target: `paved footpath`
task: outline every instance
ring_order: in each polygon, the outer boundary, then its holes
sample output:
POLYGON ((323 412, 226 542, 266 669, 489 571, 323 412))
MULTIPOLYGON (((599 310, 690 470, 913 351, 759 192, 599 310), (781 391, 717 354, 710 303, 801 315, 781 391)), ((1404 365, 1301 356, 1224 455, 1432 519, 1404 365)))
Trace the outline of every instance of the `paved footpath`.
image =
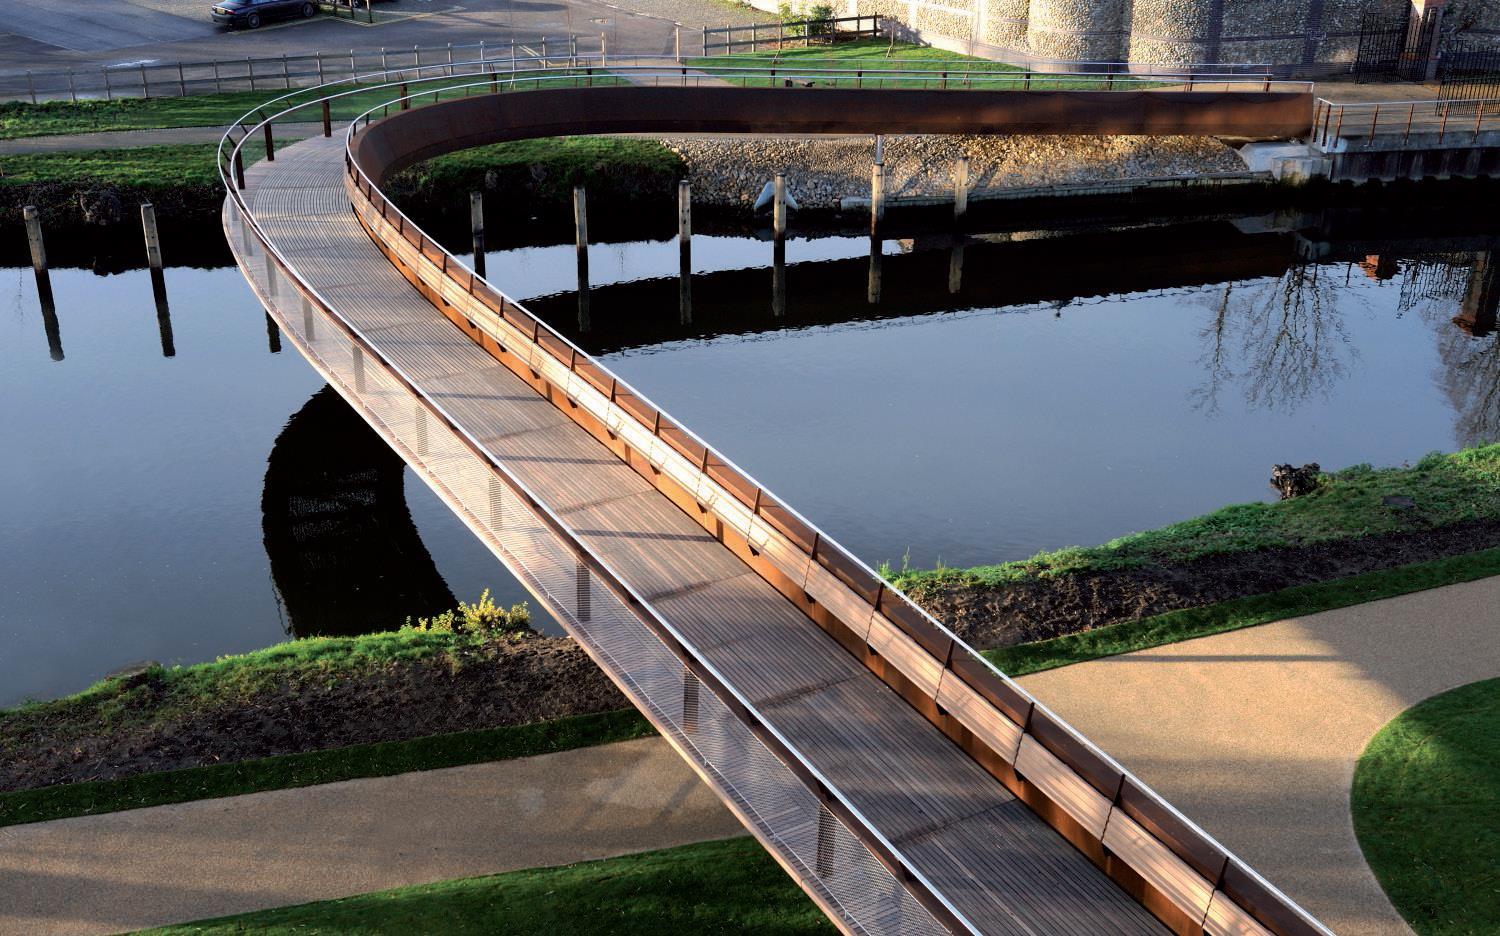
POLYGON ((1076 665, 1021 679, 1026 687, 1342 936, 1381 936, 1410 933, 1365 864, 1352 828, 1348 798, 1355 764, 1371 737, 1392 718, 1421 700, 1451 688, 1500 675, 1500 579, 1496 577, 1076 665))
POLYGON ((403 885, 587 860, 742 834, 744 830, 663 739, 651 738, 522 759, 0 828, 0 934, 71 934, 107 933, 363 893, 403 885))

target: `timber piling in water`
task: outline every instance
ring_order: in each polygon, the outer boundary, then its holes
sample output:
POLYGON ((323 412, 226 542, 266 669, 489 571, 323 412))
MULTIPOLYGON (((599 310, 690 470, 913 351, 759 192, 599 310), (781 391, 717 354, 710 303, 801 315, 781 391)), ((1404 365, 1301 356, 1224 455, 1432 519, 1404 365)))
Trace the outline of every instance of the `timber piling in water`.
POLYGON ((146 255, 156 309, 163 357, 175 357, 175 345, 165 284, 161 243, 154 207, 151 203, 144 203, 140 206, 146 255))
POLYGON ((954 204, 954 221, 961 224, 967 211, 969 188, 970 162, 968 157, 960 157, 955 164, 953 174, 954 204))
POLYGON ((584 186, 574 186, 573 191, 573 207, 575 230, 575 247, 577 268, 578 324, 580 332, 589 331, 589 278, 588 255, 587 204, 586 191, 584 186))
POLYGON ((678 227, 679 249, 679 318, 684 325, 692 321, 691 298, 691 189, 689 181, 683 180, 678 182, 678 227))
POLYGON ((773 282, 772 309, 774 317, 783 317, 786 311, 786 284, 785 241, 787 224, 786 187, 784 174, 778 173, 774 176, 773 189, 774 196, 773 209, 773 282))
POLYGON ((485 259, 485 245, 484 200, 482 192, 476 191, 469 194, 471 232, 474 261, 474 272, 482 278, 486 276, 485 259))
POLYGON ((64 359, 60 336, 60 325, 56 315, 54 298, 48 270, 44 238, 39 215, 35 206, 27 205, 22 208, 31 259, 51 357, 57 362, 64 359))

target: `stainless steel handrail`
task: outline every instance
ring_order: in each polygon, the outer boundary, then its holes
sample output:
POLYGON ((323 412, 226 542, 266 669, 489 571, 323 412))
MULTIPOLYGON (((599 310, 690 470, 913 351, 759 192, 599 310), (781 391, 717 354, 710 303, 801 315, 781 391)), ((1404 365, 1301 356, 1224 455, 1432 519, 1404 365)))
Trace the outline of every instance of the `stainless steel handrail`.
MULTIPOLYGON (((984 664, 996 676, 1046 714, 1078 742, 1146 793, 1187 827, 1220 850, 1314 928, 1330 936, 1334 934, 1236 855, 1162 797, 1152 788, 1020 686, 943 623, 930 615, 902 591, 883 579, 868 565, 788 504, 778 499, 776 503, 817 535, 818 542, 840 552, 866 573, 885 583, 885 589, 906 603, 959 647, 984 664)), ((580 347, 511 297, 487 278, 470 272, 472 276, 486 284, 508 303, 530 316, 555 339, 571 350, 578 359, 587 361, 615 380, 619 387, 660 413, 666 410, 601 364, 580 347)), ((420 93, 398 98, 369 110, 352 120, 346 133, 346 164, 353 169, 370 189, 381 191, 353 158, 350 146, 361 118, 367 120, 378 109, 426 95, 420 93)), ((769 489, 750 474, 687 427, 674 420, 676 428, 711 453, 713 457, 759 490, 769 495, 769 489)), ((469 269, 461 260, 423 230, 382 193, 382 198, 401 219, 402 228, 415 230, 424 243, 434 246, 458 266, 469 269)), ((1310 87, 1311 82, 1296 82, 1310 87)))
POLYGON ((329 301, 301 277, 264 231, 221 166, 220 179, 263 248, 311 299, 345 331, 440 418, 478 454, 569 549, 595 569, 600 579, 655 632, 667 635, 678 648, 692 658, 705 683, 747 722, 775 742, 771 747, 778 757, 791 759, 793 773, 813 779, 808 789, 837 803, 841 811, 860 827, 850 830, 882 864, 897 863, 891 871, 902 883, 920 885, 913 895, 922 903, 936 902, 941 910, 936 914, 948 928, 975 934, 982 932, 864 815, 860 809, 789 741, 707 658, 601 558, 585 545, 570 528, 523 481, 515 476, 414 380, 384 354, 329 301))
MULTIPOLYGON (((601 579, 620 589, 630 604, 655 626, 678 642, 681 648, 701 662, 705 672, 721 682, 735 702, 735 707, 757 720, 798 763, 810 777, 814 778, 832 798, 848 809, 849 815, 868 831, 877 847, 884 846, 914 881, 922 885, 953 915, 955 920, 971 931, 976 931, 972 923, 962 916, 868 820, 833 786, 778 732, 763 720, 756 709, 713 668, 690 643, 682 639, 681 635, 602 561, 583 545, 565 524, 550 511, 525 485, 492 459, 487 459, 493 468, 528 504, 532 504, 570 548, 581 556, 588 556, 601 572, 601 579)), ((453 70, 471 66, 495 66, 498 62, 490 60, 484 63, 470 62, 424 66, 419 70, 437 70, 445 73, 434 77, 387 81, 373 86, 357 87, 294 105, 256 122, 237 141, 233 141, 232 130, 226 132, 220 141, 218 167, 221 180, 230 196, 240 208, 257 238, 276 259, 281 266, 346 330, 372 353, 451 427, 465 436, 482 452, 482 446, 462 431, 447 413, 396 366, 373 348, 369 341, 309 284, 305 282, 270 240, 245 204, 235 184, 231 181, 229 166, 247 139, 264 126, 307 107, 357 94, 412 84, 451 80, 455 77, 453 70), (231 155, 226 160, 225 145, 231 145, 231 155)), ((571 69, 561 69, 565 74, 560 75, 532 74, 504 76, 499 72, 479 72, 489 76, 483 80, 425 90, 398 96, 368 109, 350 121, 345 143, 347 163, 355 169, 367 187, 379 191, 348 152, 349 142, 357 131, 359 119, 363 118, 367 125, 375 111, 448 91, 459 91, 499 82, 508 85, 538 87, 544 82, 550 85, 572 82, 584 76, 571 69)), ((1078 742, 1154 798, 1158 803, 1205 840, 1216 845, 1232 860, 1307 922, 1322 932, 1329 932, 1226 848, 1221 846, 1198 827, 1102 750, 1053 715, 1053 720, 1064 727, 1078 742)), ((928 615, 897 589, 886 583, 885 590, 911 606, 944 635, 952 639, 955 645, 982 662, 998 678, 1024 698, 1031 700, 1039 709, 1051 715, 1050 711, 996 668, 985 658, 940 622, 928 615)), ((778 505, 816 535, 820 543, 838 551, 860 569, 879 580, 873 569, 846 550, 790 506, 777 500, 778 505)), ((710 453, 722 464, 762 491, 767 490, 749 474, 709 445, 691 430, 678 424, 677 428, 710 453)), ((681 71, 679 67, 632 67, 623 70, 630 74, 678 77, 681 71)), ((459 264, 458 259, 414 224, 393 204, 386 200, 402 219, 403 226, 409 226, 417 232, 425 243, 432 245, 459 264)), ((391 73, 410 74, 414 69, 408 67, 348 78, 327 86, 355 83, 391 73)), ((579 357, 592 362, 591 358, 564 336, 538 319, 552 337, 575 351, 579 357)), ((655 410, 663 411, 649 399, 622 381, 618 385, 655 410)), ((297 89, 269 101, 263 108, 307 92, 325 88, 297 89)), ((526 309, 486 279, 480 278, 498 295, 521 311, 526 309)), ((1233 76, 1246 83, 1262 83, 1264 76, 1233 76)), ((245 115, 237 126, 245 130, 245 119, 265 112, 262 108, 245 115)), ((852 69, 832 71, 847 77, 854 77, 852 69)), ((914 76, 932 78, 932 73, 916 72, 914 76)), ((1307 82, 1276 82, 1306 87, 1307 82)), ((778 71, 782 77, 793 75, 794 71, 778 71)), ((1017 73, 1007 73, 1006 78, 1013 82, 1017 73)), ((1057 77, 1055 73, 1038 73, 1045 77, 1057 77)), ((594 366, 606 373, 610 372, 595 362, 594 366)), ((1097 73, 1087 77, 1097 81, 1100 77, 1097 73)), ((711 74, 710 69, 690 69, 711 74)), ((743 69, 728 69, 732 73, 741 73, 743 69)), ((1182 75, 1173 75, 1168 77, 1180 80, 1182 75)), ((615 73, 614 68, 605 74, 615 73)))

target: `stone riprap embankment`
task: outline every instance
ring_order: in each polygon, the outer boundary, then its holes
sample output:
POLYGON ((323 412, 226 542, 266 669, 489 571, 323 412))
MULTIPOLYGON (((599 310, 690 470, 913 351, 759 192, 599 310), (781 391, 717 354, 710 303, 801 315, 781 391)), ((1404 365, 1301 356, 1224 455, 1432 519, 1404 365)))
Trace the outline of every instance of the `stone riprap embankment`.
MULTIPOLYGON (((958 157, 969 156, 971 191, 1245 171, 1244 163, 1232 148, 1208 137, 1013 136, 887 136, 884 147, 886 197, 946 195, 952 191, 952 169, 958 157)), ((844 197, 869 196, 874 139, 863 137, 804 140, 675 138, 662 141, 685 159, 695 202, 740 208, 752 205, 766 183, 778 172, 785 173, 789 190, 803 209, 837 209, 844 197)))

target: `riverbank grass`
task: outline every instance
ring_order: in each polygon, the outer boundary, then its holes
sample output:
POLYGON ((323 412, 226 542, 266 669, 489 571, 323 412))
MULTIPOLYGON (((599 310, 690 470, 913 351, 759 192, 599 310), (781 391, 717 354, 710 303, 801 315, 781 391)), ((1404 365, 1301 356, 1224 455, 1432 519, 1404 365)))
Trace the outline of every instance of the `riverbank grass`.
POLYGON ((1220 633, 1493 576, 1500 575, 1500 548, 1418 563, 1201 607, 1181 610, 1052 639, 981 651, 987 659, 1010 676, 1020 676, 1105 657, 1142 650, 1220 633))
POLYGON ((628 710, 567 717, 537 723, 444 734, 401 741, 364 744, 185 769, 141 774, 114 780, 77 783, 0 793, 0 827, 13 825, 371 777, 377 777, 540 755, 651 736, 655 731, 639 712, 628 710))
POLYGON ((881 570, 898 587, 917 597, 932 587, 1000 587, 1025 581, 1082 572, 1122 570, 1156 564, 1183 564, 1207 557, 1249 553, 1259 550, 1300 547, 1385 534, 1424 531, 1461 523, 1500 520, 1500 443, 1447 454, 1434 452, 1411 466, 1379 469, 1362 464, 1322 476, 1315 492, 1286 501, 1234 505, 1160 529, 1131 534, 1095 547, 1074 547, 1038 554, 1025 560, 960 569, 894 570, 887 565, 881 570))
MULTIPOLYGON (((446 657, 459 661, 467 655, 478 654, 495 635, 409 626, 396 631, 351 637, 313 637, 292 640, 256 651, 224 657, 209 663, 168 667, 154 665, 131 675, 106 678, 79 693, 56 700, 26 703, 0 713, 0 745, 45 722, 53 733, 73 729, 92 732, 128 723, 148 726, 165 723, 189 713, 242 703, 257 694, 292 681, 311 684, 350 680, 390 665, 446 657)), ((527 620, 524 605, 503 613, 513 626, 524 626, 527 620)))
POLYGON ((559 867, 536 869, 422 885, 151 930, 153 936, 255 932, 268 934, 393 932, 504 933, 519 936, 604 936, 643 936, 675 932, 754 933, 770 936, 801 936, 836 932, 816 907, 754 839, 742 837, 559 867))
POLYGON ((647 193, 661 197, 686 175, 686 165, 680 156, 656 140, 603 136, 545 137, 487 145, 448 154, 423 162, 399 174, 388 188, 395 199, 404 203, 418 202, 430 197, 456 202, 459 193, 488 190, 523 196, 534 203, 563 204, 570 199, 573 186, 587 187, 591 206, 647 193))
POLYGON ((1351 795, 1354 826, 1365 857, 1391 901, 1419 936, 1452 936, 1500 931, 1500 806, 1500 678, 1458 688, 1426 700, 1397 717, 1375 736, 1357 764, 1351 795))

